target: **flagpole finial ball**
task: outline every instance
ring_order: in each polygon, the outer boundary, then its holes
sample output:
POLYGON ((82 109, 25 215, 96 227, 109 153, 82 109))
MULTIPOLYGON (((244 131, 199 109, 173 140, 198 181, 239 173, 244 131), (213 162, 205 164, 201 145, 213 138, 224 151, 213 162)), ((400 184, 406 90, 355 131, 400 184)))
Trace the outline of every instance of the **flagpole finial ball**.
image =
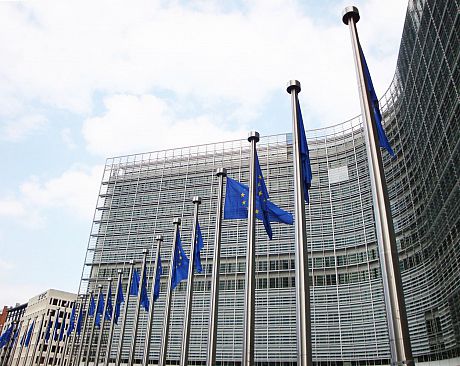
POLYGON ((301 90, 301 85, 299 81, 297 80, 292 80, 288 81, 286 89, 289 94, 291 94, 292 90, 295 90, 298 94, 301 90))
POLYGON ((117 272, 118 274, 122 274, 120 273, 124 272, 120 269, 118 269, 117 272))
POLYGON ((194 196, 192 200, 193 202, 194 203, 201 204, 202 200, 203 199, 199 196, 194 196))
POLYGON ((145 254, 149 253, 148 252, 148 249, 143 249, 142 253, 145 254))
POLYGON ((102 289, 103 285, 102 287, 102 284, 99 284, 98 287, 98 289, 102 289))
POLYGON ((348 25, 349 19, 352 18, 356 24, 360 20, 360 16, 357 7, 353 6, 349 6, 344 8, 342 15, 343 16, 342 19, 344 24, 348 25))
POLYGON ((132 265, 133 267, 134 263, 134 260, 130 260, 129 262, 131 266, 132 265))
POLYGON ((248 137, 248 141, 250 142, 254 140, 256 141, 254 142, 258 142, 260 138, 260 136, 258 132, 256 131, 251 131, 250 133, 249 131, 248 137))
POLYGON ((108 282, 111 282, 112 281, 112 277, 109 277, 108 280, 108 282))
POLYGON ((156 241, 163 241, 164 239, 163 235, 156 235, 155 238, 156 241))
POLYGON ((218 168, 217 170, 216 168, 216 173, 215 173, 217 177, 221 176, 226 177, 227 175, 227 169, 225 168, 218 168))
POLYGON ((180 225, 181 223, 181 218, 177 217, 175 219, 174 217, 173 224, 175 224, 180 225))

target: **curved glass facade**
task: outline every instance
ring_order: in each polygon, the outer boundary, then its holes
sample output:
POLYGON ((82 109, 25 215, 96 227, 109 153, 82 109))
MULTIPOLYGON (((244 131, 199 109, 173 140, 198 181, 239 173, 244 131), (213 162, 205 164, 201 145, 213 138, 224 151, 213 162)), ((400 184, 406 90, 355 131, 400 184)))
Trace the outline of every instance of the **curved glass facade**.
MULTIPOLYGON (((410 0, 408 8, 395 78, 380 103, 388 136, 398 158, 392 161, 384 152, 384 161, 400 258, 413 352, 418 361, 458 357, 460 350, 460 199, 459 173, 460 161, 459 84, 459 4, 458 0, 428 1, 410 0)), ((307 132, 314 178, 307 213, 311 303, 313 360, 322 364, 388 364, 390 357, 378 252, 376 240, 369 175, 360 116, 332 127, 307 132)), ((124 269, 125 294, 130 259, 141 261, 143 248, 153 249, 155 235, 162 233, 165 239, 161 252, 164 266, 160 299, 155 305, 151 355, 152 362, 158 359, 168 267, 173 236, 173 217, 182 217, 181 232, 185 250, 188 254, 191 238, 193 207, 192 196, 199 195, 203 198, 199 219, 205 242, 203 254, 204 272, 195 277, 189 364, 202 364, 206 357, 211 272, 217 192, 216 168, 227 167, 229 177, 248 183, 248 141, 227 142, 107 159, 83 271, 80 294, 101 284, 106 288, 108 277, 116 278, 116 269, 124 269)), ((294 259, 294 227, 273 223, 274 240, 269 241, 260 222, 257 226, 256 321, 256 361, 261 365, 295 365, 296 349, 294 259)), ((246 220, 223 220, 217 359, 221 365, 239 365, 242 355, 246 220)), ((272 200, 287 211, 294 212, 292 153, 291 134, 262 137, 258 147, 259 159, 272 200)), ((186 283, 182 283, 174 292, 168 358, 172 361, 179 360, 186 283)), ((127 359, 134 313, 134 301, 130 301, 122 358, 127 359)), ((146 314, 141 311, 136 358, 141 361, 146 330, 146 314)), ((117 326, 111 354, 114 358, 121 329, 117 326)), ((149 285, 152 279, 151 249, 148 268, 149 285)))

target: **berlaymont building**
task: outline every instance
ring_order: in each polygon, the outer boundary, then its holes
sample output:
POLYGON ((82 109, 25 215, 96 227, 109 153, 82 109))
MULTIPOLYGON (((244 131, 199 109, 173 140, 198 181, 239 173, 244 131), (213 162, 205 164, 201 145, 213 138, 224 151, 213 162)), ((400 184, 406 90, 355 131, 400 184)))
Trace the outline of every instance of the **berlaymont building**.
MULTIPOLYGON (((460 363, 460 0, 409 0, 394 79, 380 102, 386 132, 398 158, 392 159, 384 152, 384 169, 389 192, 404 290, 412 348, 415 362, 460 363)), ((156 234, 165 236, 161 251, 163 263, 160 298, 155 304, 149 361, 156 365, 160 350, 167 276, 174 230, 173 217, 182 217, 181 234, 185 252, 189 255, 193 220, 193 195, 203 197, 198 216, 205 245, 201 254, 204 270, 195 276, 189 359, 189 364, 200 365, 205 363, 207 347, 212 263, 218 189, 217 168, 227 167, 228 176, 248 184, 250 143, 244 139, 107 159, 101 185, 81 280, 80 293, 84 295, 102 285, 105 292, 109 277, 117 279, 117 269, 122 269, 125 295, 131 259, 140 268, 144 249, 148 249, 147 271, 149 290, 153 279, 153 260, 156 234)), ((364 143, 362 117, 358 116, 327 128, 306 131, 310 151, 313 179, 307 212, 313 360, 317 365, 377 365, 390 363, 389 341, 372 203, 371 186, 364 143)), ((296 365, 296 316, 294 268, 294 226, 273 223, 273 240, 269 241, 262 224, 257 222, 256 267, 255 360, 258 365, 296 365)), ((247 220, 223 220, 217 345, 217 365, 240 365, 242 353, 247 220)), ((272 201, 287 211, 294 212, 294 195, 292 134, 262 136, 258 145, 259 160, 272 201)), ((182 338, 186 281, 173 291, 167 362, 178 364, 182 338)), ((141 310, 134 361, 141 363, 146 333, 147 313, 141 310)), ((134 301, 130 301, 127 311, 125 339, 131 340, 135 311, 134 301)), ((110 355, 113 363, 120 340, 120 323, 115 328, 110 355)), ((130 342, 122 346, 122 362, 127 362, 130 342)), ((101 346, 104 355, 107 343, 107 328, 101 346)), ((85 334, 83 344, 89 341, 85 334)))

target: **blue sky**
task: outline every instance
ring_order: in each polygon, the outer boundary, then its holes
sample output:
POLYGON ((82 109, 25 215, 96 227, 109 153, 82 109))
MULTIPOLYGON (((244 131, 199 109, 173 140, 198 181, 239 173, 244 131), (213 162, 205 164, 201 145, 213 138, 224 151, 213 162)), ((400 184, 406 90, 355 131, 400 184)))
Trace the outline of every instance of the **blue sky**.
MULTIPOLYGON (((2 159, 0 186, 0 306, 23 302, 50 287, 72 292, 77 291, 104 162, 106 157, 246 137, 248 130, 258 130, 262 135, 287 132, 291 129, 290 99, 284 88, 289 79, 299 79, 303 85, 300 96, 306 129, 331 125, 359 114, 359 103, 348 29, 341 21, 341 12, 348 2, 338 0, 282 1, 136 1, 128 3, 119 1, 39 2, 0 2, 0 152, 2 159)), ((354 2, 362 16, 358 29, 378 95, 384 94, 393 77, 406 8, 403 0, 358 0, 354 2)))

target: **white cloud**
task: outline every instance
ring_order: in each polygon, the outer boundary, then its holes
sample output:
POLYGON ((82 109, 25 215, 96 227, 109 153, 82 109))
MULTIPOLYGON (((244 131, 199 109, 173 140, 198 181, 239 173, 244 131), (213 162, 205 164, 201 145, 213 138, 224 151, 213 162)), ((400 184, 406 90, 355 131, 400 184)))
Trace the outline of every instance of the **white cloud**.
POLYGON ((67 147, 68 148, 72 150, 76 148, 77 146, 72 137, 72 133, 70 128, 65 128, 61 130, 61 137, 64 143, 67 147))
POLYGON ((104 99, 106 111, 104 115, 87 119, 84 124, 83 133, 90 150, 103 156, 110 156, 128 153, 157 150, 172 147, 192 145, 210 142, 243 138, 246 136, 246 130, 238 126, 230 128, 220 124, 218 118, 214 119, 210 116, 201 116, 194 118, 181 119, 174 114, 173 108, 164 101, 152 95, 135 96, 131 95, 117 95, 104 99))
POLYGON ((36 114, 30 115, 24 115, 15 120, 8 121, 2 126, 1 133, 2 139, 8 141, 19 141, 23 139, 29 135, 35 132, 43 130, 47 124, 47 120, 44 116, 36 114))
MULTIPOLYGON (((201 7, 182 5, 178 2, 171 3, 140 1, 128 6, 123 2, 91 2, 55 3, 44 5, 40 2, 17 5, 3 4, 0 14, 0 70, 4 70, 3 93, 37 99, 50 106, 82 113, 91 112, 93 93, 146 95, 154 90, 166 90, 180 96, 193 96, 200 105, 214 105, 223 99, 235 103, 239 118, 253 119, 271 94, 282 89, 289 78, 298 78, 304 86, 303 98, 312 114, 327 123, 343 120, 359 110, 348 31, 341 21, 341 9, 337 9, 336 26, 324 26, 320 18, 312 19, 295 1, 283 2, 256 1, 245 4, 244 10, 223 11, 216 6, 204 3, 201 7)), ((359 24, 368 49, 375 50, 375 45, 399 43, 401 16, 404 12, 404 3, 398 0, 384 2, 373 0, 363 3, 361 11, 363 18, 359 24)), ((398 47, 378 49, 380 61, 384 64, 387 58, 394 59, 398 47)), ((395 67, 375 77, 377 87, 383 83, 388 84, 395 67)))

